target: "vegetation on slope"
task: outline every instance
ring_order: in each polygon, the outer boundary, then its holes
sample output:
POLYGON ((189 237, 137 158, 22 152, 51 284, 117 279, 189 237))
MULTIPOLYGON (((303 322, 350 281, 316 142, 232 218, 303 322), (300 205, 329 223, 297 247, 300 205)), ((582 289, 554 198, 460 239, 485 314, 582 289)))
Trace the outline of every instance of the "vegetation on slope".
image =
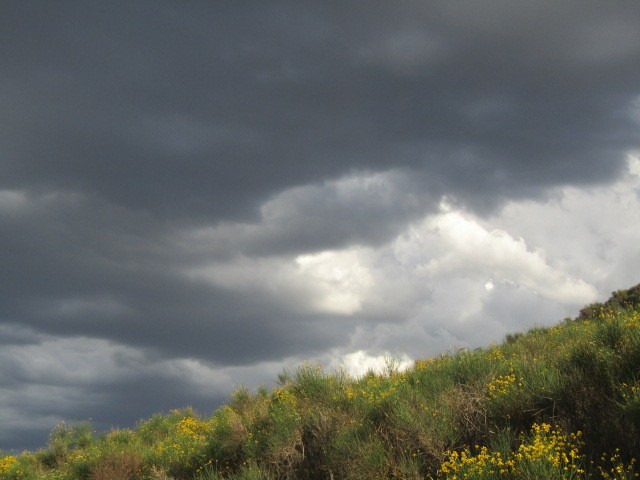
POLYGON ((140 422, 136 428, 96 435, 89 424, 59 425, 51 434, 47 449, 0 457, 0 480, 97 480, 348 479, 487 479, 636 478, 635 460, 640 452, 640 286, 616 293, 610 302, 586 307, 578 318, 550 328, 534 328, 526 333, 510 335, 504 343, 484 349, 456 352, 418 361, 412 369, 400 372, 391 367, 386 374, 369 374, 358 380, 308 364, 280 377, 280 386, 272 391, 239 389, 226 406, 204 419, 190 409, 177 410, 140 422))

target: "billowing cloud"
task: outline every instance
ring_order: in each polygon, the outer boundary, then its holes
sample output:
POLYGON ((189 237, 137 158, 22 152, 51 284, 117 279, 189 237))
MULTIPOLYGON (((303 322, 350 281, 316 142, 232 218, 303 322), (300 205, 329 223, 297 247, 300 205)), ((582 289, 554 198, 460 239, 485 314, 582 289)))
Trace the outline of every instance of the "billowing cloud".
POLYGON ((397 371, 403 371, 413 366, 415 364, 406 354, 399 358, 395 358, 388 354, 373 356, 366 354, 364 351, 361 350, 344 355, 338 367, 353 378, 359 378, 371 372, 382 374, 397 371))
POLYGON ((488 231, 476 222, 466 218, 458 212, 445 212, 427 223, 426 228, 430 230, 431 236, 437 238, 437 244, 426 246, 443 253, 421 267, 429 277, 444 277, 448 274, 464 275, 468 278, 479 272, 492 272, 490 284, 497 280, 501 282, 513 282, 558 302, 571 304, 591 302, 596 296, 595 288, 581 280, 568 277, 565 273, 550 266, 541 251, 530 251, 522 238, 516 239, 503 230, 494 230, 488 231))

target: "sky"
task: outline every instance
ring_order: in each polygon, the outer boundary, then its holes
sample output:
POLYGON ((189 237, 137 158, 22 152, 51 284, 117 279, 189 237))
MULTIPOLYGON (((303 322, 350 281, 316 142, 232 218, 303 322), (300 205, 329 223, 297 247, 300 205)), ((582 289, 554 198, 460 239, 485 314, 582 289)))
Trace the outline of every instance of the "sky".
POLYGON ((90 419, 96 430, 130 427, 155 413, 190 405, 207 416, 238 387, 272 386, 279 373, 310 361, 358 375, 393 358, 400 366, 433 355, 500 342, 507 334, 576 317, 580 308, 640 282, 640 2, 521 0, 364 2, 72 1, 8 0, 0 9, 0 450, 42 448, 55 424, 90 419))

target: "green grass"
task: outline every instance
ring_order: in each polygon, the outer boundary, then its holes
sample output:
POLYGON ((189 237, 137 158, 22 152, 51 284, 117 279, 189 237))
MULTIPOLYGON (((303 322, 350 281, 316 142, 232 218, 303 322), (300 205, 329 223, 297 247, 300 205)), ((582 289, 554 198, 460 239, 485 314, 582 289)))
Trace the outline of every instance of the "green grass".
POLYGON ((189 408, 158 414, 133 428, 97 435, 88 423, 56 426, 45 449, 13 456, 0 454, 0 480, 114 480, 385 479, 521 479, 636 478, 635 462, 640 456, 640 312, 638 288, 617 292, 608 303, 585 306, 577 320, 568 319, 555 326, 509 335, 504 343, 473 351, 459 351, 417 361, 412 369, 401 372, 390 368, 386 374, 369 374, 357 380, 309 364, 279 375, 280 386, 272 391, 238 389, 227 404, 205 419, 189 408))

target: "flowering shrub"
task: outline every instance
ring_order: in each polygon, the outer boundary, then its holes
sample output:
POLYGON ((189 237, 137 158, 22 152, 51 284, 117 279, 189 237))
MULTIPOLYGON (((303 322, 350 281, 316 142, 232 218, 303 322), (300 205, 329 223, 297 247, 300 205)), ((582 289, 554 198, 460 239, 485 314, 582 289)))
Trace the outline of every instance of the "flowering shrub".
POLYGON ((584 458, 580 453, 581 443, 581 432, 566 434, 546 423, 533 424, 531 434, 528 438, 524 438, 518 449, 505 455, 500 452, 492 452, 486 447, 477 448, 477 453, 473 454, 467 449, 461 452, 454 451, 449 454, 448 458, 441 466, 439 471, 445 478, 453 480, 463 479, 524 478, 568 479, 577 478, 584 474, 584 470, 581 466, 584 458))
POLYGON ((200 462, 207 441, 208 435, 215 425, 214 419, 208 421, 200 420, 191 409, 181 411, 173 411, 172 413, 180 418, 170 425, 166 437, 161 441, 157 442, 153 450, 154 456, 159 463, 163 465, 171 471, 177 469, 188 471, 195 470, 200 462))
POLYGON ((487 386, 487 394, 488 398, 493 399, 508 395, 517 388, 522 388, 522 383, 518 379, 512 367, 510 368, 509 373, 504 375, 495 375, 487 386))
POLYGON ((0 475, 4 474, 7 471, 16 463, 18 459, 14 456, 9 455, 1 458, 0 459, 0 475))

